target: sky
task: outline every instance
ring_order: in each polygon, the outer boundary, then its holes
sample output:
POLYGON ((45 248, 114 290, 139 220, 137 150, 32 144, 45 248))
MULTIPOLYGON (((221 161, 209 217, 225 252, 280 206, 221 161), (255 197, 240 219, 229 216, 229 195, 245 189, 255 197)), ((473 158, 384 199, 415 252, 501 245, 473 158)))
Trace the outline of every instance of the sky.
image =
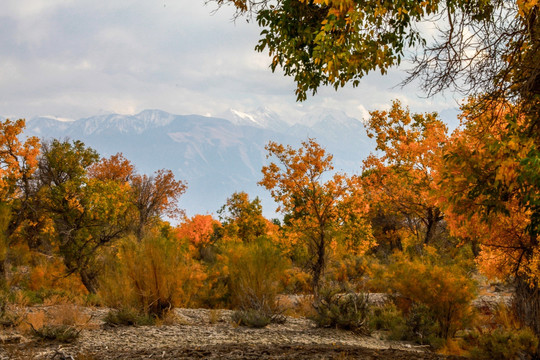
POLYGON ((263 106, 268 107, 290 121, 318 108, 339 109, 356 118, 365 118, 370 110, 388 108, 393 99, 398 99, 415 112, 437 111, 455 114, 456 100, 451 93, 427 99, 414 84, 403 88, 397 86, 406 75, 403 69, 393 69, 386 75, 372 74, 366 77, 357 88, 347 87, 336 92, 333 88, 323 88, 313 97, 302 103, 296 103, 294 80, 269 69, 270 59, 266 53, 258 53, 254 50, 260 31, 256 24, 241 19, 232 22, 233 9, 225 7, 216 12, 216 4, 205 5, 205 0, 3 0, 0 10, 0 115, 12 118, 28 118, 47 115, 61 118, 74 119, 109 113, 134 114, 146 109, 158 109, 177 114, 196 114, 217 116, 230 108, 247 111, 263 106))

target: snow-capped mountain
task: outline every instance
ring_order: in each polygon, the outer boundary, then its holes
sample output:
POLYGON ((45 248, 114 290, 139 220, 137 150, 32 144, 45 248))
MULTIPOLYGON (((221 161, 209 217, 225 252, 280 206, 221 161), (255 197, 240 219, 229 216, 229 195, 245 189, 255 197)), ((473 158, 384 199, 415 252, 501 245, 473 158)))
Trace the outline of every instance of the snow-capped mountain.
POLYGON ((247 191, 251 197, 260 196, 266 216, 274 216, 275 205, 271 200, 267 191, 256 185, 261 178, 261 167, 268 162, 264 147, 270 140, 296 147, 308 137, 313 137, 334 156, 334 163, 337 170, 351 173, 360 171, 361 162, 374 147, 367 137, 362 123, 356 119, 348 117, 345 113, 318 112, 293 125, 282 119, 274 112, 264 107, 251 112, 231 110, 219 117, 209 117, 197 115, 176 115, 158 110, 147 110, 135 115, 123 115, 115 114, 94 116, 73 121, 63 121, 49 117, 39 117, 28 120, 25 135, 43 138, 68 138, 81 140, 105 157, 121 152, 134 164, 139 172, 149 174, 161 168, 172 169, 177 178, 188 181, 188 191, 179 202, 189 215, 214 212, 222 206, 234 191, 247 191))
POLYGON ((234 109, 229 109, 218 116, 228 120, 236 125, 247 126, 251 126, 279 131, 282 131, 288 128, 290 124, 282 119, 277 113, 266 107, 260 107, 255 110, 250 112, 245 112, 234 109))

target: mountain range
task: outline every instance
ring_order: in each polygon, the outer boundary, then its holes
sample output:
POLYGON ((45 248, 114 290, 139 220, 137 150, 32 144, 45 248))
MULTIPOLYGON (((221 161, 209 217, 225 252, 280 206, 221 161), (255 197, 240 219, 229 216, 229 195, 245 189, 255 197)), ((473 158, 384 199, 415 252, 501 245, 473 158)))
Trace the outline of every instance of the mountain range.
POLYGON ((138 172, 150 174, 159 169, 171 169, 177 178, 187 181, 188 189, 179 202, 189 216, 196 214, 215 213, 234 191, 246 191, 252 198, 260 196, 266 217, 275 217, 275 206, 266 190, 256 185, 261 178, 261 167, 268 162, 264 146, 270 141, 297 146, 309 137, 314 138, 334 156, 334 166, 337 171, 349 173, 359 173, 363 159, 375 148, 374 142, 368 138, 362 122, 339 111, 322 111, 307 115, 295 122, 285 120, 268 108, 260 108, 249 113, 231 109, 217 117, 194 115, 175 115, 159 110, 146 110, 134 115, 113 114, 94 116, 77 120, 68 120, 51 117, 37 117, 27 120, 25 136, 37 136, 43 139, 58 138, 78 139, 99 152, 101 156, 106 157, 120 152, 135 165, 138 172))

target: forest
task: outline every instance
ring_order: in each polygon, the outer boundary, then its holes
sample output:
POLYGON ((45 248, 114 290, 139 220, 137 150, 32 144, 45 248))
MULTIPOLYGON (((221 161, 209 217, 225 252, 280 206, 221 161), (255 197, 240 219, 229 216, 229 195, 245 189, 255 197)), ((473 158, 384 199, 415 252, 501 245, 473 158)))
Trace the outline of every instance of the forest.
MULTIPOLYGON (((24 138, 24 120, 4 121, 0 126, 1 184, 1 324, 5 327, 24 327, 25 322, 14 309, 21 305, 70 303, 88 306, 103 306, 110 309, 106 321, 116 324, 154 324, 165 319, 174 307, 233 309, 237 324, 256 328, 286 320, 286 315, 311 317, 319 326, 341 328, 362 335, 381 330, 389 339, 413 341, 445 354, 466 355, 475 358, 534 356, 538 349, 538 297, 530 299, 531 289, 537 289, 539 258, 537 239, 538 225, 531 205, 535 186, 522 181, 525 175, 539 176, 523 159, 536 149, 533 141, 516 141, 506 123, 517 110, 506 102, 477 117, 475 98, 462 108, 462 126, 451 134, 436 113, 414 114, 396 100, 388 111, 372 111, 366 129, 377 145, 357 176, 334 172, 331 155, 314 139, 306 139, 299 148, 273 142, 266 145, 268 164, 262 168, 260 186, 266 188, 279 206, 280 219, 264 219, 260 202, 244 192, 233 193, 217 212, 217 218, 207 214, 186 217, 181 210, 181 197, 188 186, 165 169, 148 176, 134 172, 134 165, 120 153, 105 159, 78 140, 24 138), (514 294, 513 301, 484 308, 473 305, 473 300, 489 287, 503 286, 514 294), (499 184, 507 189, 506 199, 495 201, 488 187, 499 184), (376 306, 369 301, 369 293, 386 294, 388 300, 376 306), (287 295, 303 295, 301 304, 286 303, 287 295)), ((42 329, 31 327, 37 333, 68 330, 62 325, 42 325, 42 329)), ((526 120, 518 115, 513 119, 518 126, 526 120)))
POLYGON ((268 164, 262 168, 259 185, 268 190, 278 206, 279 219, 264 219, 260 202, 244 192, 233 192, 216 214, 186 217, 181 210, 181 197, 188 185, 165 168, 153 174, 136 174, 134 165, 120 153, 106 159, 78 140, 24 138, 24 119, 0 123, 0 327, 20 328, 42 338, 68 341, 80 333, 74 325, 33 323, 17 310, 29 305, 66 303, 107 308, 106 323, 116 326, 165 323, 173 308, 232 309, 235 325, 260 328, 295 317, 310 317, 319 327, 344 329, 361 337, 376 332, 388 339, 411 341, 440 353, 479 359, 540 359, 540 25, 538 0, 499 1, 477 0, 434 1, 270 0, 214 0, 219 6, 232 5, 239 16, 255 21, 263 29, 256 50, 269 52, 272 72, 279 68, 296 82, 296 96, 300 102, 323 86, 358 86, 365 75, 376 70, 385 73, 404 59, 410 48, 419 48, 406 82, 420 81, 428 96, 451 88, 463 94, 459 128, 451 133, 435 113, 413 113, 397 100, 382 110, 371 111, 365 127, 377 146, 355 175, 334 172, 332 157, 316 139, 307 138, 299 148, 273 142, 266 144, 268 164), (426 41, 417 26, 420 21, 445 21, 433 42, 426 41), (511 300, 480 305, 476 299, 498 291, 510 294, 511 300), (374 294, 384 295, 383 302, 373 302, 374 294))

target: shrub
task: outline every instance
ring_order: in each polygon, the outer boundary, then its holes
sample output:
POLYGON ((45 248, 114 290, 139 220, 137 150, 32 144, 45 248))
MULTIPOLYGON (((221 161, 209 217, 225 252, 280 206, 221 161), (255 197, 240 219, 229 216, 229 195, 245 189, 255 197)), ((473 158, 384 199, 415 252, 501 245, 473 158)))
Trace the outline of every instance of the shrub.
POLYGON ((8 294, 0 290, 0 327, 6 328, 11 327, 15 327, 19 325, 23 318, 24 317, 11 309, 8 294))
POLYGON ((149 314, 143 313, 135 309, 125 308, 121 308, 123 309, 112 310, 108 312, 104 319, 105 324, 113 326, 119 326, 150 325, 155 325, 155 318, 149 314))
POLYGON ((473 359, 484 360, 529 359, 533 359, 538 348, 538 339, 531 330, 527 328, 516 330, 511 330, 498 328, 493 331, 484 333, 473 333, 468 336, 468 340, 477 344, 471 351, 471 356, 473 359))
POLYGON ((454 336, 456 331, 466 327, 472 319, 473 313, 470 303, 476 294, 476 288, 474 283, 464 271, 457 265, 440 265, 427 261, 399 259, 388 267, 385 280, 386 287, 396 296, 396 301, 401 309, 407 316, 412 325, 416 322, 418 327, 423 320, 422 317, 426 317, 425 322, 431 322, 436 324, 436 335, 441 338, 446 339, 454 336))
POLYGON ((38 329, 33 328, 33 335, 38 338, 43 340, 50 341, 56 341, 64 343, 70 343, 75 341, 79 337, 81 329, 79 331, 76 327, 68 325, 45 325, 38 329))
POLYGON ((402 340, 407 332, 406 326, 407 326, 405 317, 395 304, 390 302, 381 307, 373 307, 370 319, 370 328, 374 330, 382 330, 388 332, 388 338, 391 340, 402 340))
POLYGON ((272 315, 265 312, 253 309, 248 309, 246 310, 238 310, 233 312, 232 319, 233 322, 239 325, 246 326, 254 328, 262 328, 273 322, 272 315))
POLYGON ((363 334, 369 334, 369 326, 368 322, 369 316, 369 309, 368 296, 363 293, 356 293, 343 286, 325 286, 320 289, 318 296, 315 300, 314 304, 315 314, 312 319, 321 327, 332 327, 349 330, 363 334))
MULTIPOLYGON (((260 236, 255 242, 243 245, 237 245, 229 251, 230 271, 230 290, 233 297, 233 303, 239 311, 238 316, 245 318, 266 318, 271 322, 284 322, 283 312, 277 300, 277 295, 279 291, 279 280, 284 275, 285 263, 278 248, 268 240, 260 236)), ((262 323, 262 321, 252 321, 256 323, 262 323)))
POLYGON ((102 285, 100 291, 104 304, 117 309, 134 308, 139 312, 162 318, 172 307, 186 306, 200 287, 204 276, 198 264, 191 259, 185 248, 172 237, 156 231, 143 238, 140 242, 133 238, 125 239, 111 265, 102 279, 102 285))

